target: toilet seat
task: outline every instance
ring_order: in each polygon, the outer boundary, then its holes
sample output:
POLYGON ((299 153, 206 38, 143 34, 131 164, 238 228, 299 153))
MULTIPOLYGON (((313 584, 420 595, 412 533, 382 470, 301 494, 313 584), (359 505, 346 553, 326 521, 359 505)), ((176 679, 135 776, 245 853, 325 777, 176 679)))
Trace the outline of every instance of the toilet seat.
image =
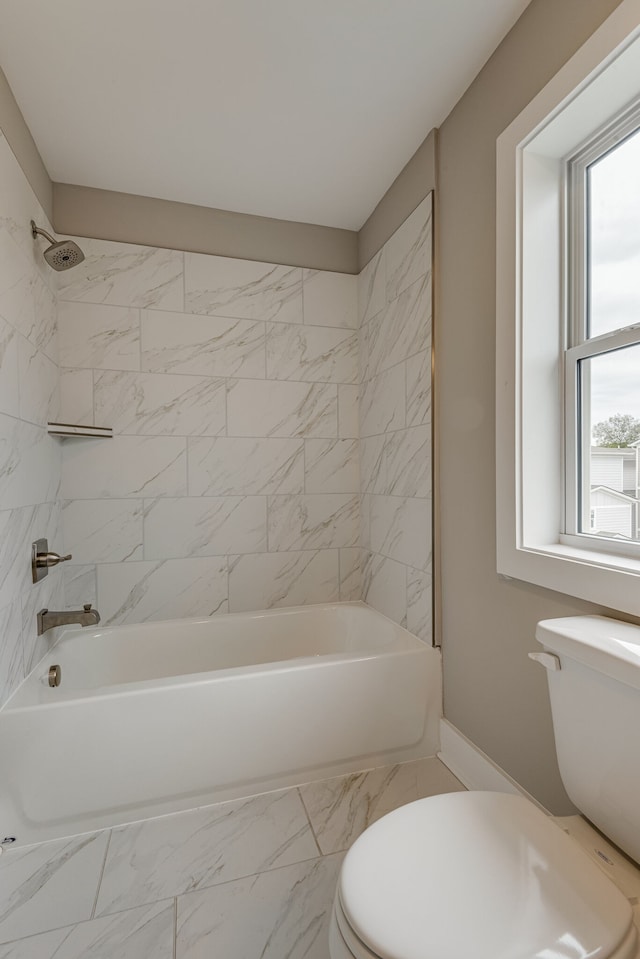
POLYGON ((404 806, 375 823, 357 841, 344 859, 332 920, 348 955, 363 959, 531 959, 577 959, 636 959, 637 935, 629 902, 574 841, 530 802, 519 796, 494 793, 467 792, 432 797, 404 806))

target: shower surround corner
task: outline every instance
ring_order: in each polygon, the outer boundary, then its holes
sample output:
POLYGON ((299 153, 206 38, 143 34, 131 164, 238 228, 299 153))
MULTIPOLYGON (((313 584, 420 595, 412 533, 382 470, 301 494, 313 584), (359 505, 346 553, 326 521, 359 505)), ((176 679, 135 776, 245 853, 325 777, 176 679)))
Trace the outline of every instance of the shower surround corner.
POLYGON ((75 556, 64 572, 69 602, 96 601, 107 625, 284 606, 362 599, 427 641, 430 637, 431 519, 430 349, 431 345, 431 199, 429 195, 358 276, 95 240, 84 240, 85 262, 60 278, 59 308, 62 417, 114 428, 114 440, 67 441, 64 446, 61 495, 66 549, 75 556))

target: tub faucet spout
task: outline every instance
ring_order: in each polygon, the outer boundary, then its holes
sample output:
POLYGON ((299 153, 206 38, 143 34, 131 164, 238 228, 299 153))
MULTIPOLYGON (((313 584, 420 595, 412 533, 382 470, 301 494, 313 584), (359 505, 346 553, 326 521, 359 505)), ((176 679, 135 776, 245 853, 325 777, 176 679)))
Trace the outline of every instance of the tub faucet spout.
POLYGON ((91 604, 85 604, 82 610, 58 611, 51 611, 45 608, 40 611, 37 615, 37 635, 39 636, 50 629, 62 625, 66 625, 77 624, 83 627, 93 625, 97 625, 100 621, 100 616, 97 610, 93 609, 91 604))

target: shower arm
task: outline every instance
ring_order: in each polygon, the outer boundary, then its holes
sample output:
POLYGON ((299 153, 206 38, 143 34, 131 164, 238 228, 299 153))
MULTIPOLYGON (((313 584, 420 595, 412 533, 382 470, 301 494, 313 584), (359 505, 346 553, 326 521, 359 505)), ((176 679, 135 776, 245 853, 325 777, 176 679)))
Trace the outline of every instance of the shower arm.
POLYGON ((53 245, 57 242, 48 232, 42 229, 37 226, 34 220, 31 220, 30 222, 32 233, 33 238, 35 239, 37 235, 42 235, 53 245))

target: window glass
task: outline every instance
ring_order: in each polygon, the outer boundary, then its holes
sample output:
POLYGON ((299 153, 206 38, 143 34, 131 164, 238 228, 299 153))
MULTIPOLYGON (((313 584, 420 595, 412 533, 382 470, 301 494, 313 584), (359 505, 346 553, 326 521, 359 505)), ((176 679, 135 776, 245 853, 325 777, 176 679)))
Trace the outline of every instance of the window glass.
POLYGON ((640 492, 639 485, 640 445, 640 344, 593 356, 580 362, 581 428, 581 487, 580 532, 616 539, 640 540, 639 520, 640 492))
POLYGON ((588 337, 594 337, 640 322, 640 131, 636 131, 588 168, 587 192, 588 202, 588 337))

